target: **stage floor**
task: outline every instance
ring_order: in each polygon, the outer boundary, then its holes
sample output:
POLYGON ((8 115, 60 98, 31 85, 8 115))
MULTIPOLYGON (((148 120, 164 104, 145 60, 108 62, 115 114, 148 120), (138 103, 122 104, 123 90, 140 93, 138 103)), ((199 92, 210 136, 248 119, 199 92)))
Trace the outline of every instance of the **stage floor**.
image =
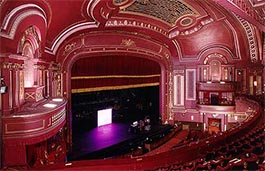
POLYGON ((69 156, 70 160, 75 160, 90 153, 92 153, 114 145, 127 140, 135 138, 137 136, 136 134, 129 131, 130 126, 129 124, 119 123, 113 123, 111 124, 110 124, 94 128, 93 129, 86 132, 80 134, 76 133, 73 136, 73 153, 69 156))

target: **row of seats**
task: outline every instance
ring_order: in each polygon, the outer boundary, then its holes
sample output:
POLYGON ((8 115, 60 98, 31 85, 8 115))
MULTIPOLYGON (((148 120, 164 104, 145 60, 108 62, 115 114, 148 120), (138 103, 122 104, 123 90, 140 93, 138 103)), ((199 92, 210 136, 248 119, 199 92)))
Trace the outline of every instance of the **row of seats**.
MULTIPOLYGON (((159 167, 155 170, 194 170, 192 169, 200 170, 199 168, 202 167, 201 170, 215 170, 218 166, 220 170, 221 168, 226 166, 230 168, 235 167, 232 165, 240 165, 243 161, 244 167, 250 167, 244 158, 244 156, 251 156, 251 158, 256 155, 254 152, 258 151, 262 151, 262 149, 258 150, 260 144, 264 144, 264 140, 262 139, 263 133, 261 135, 259 131, 264 131, 264 126, 258 130, 254 129, 259 125, 261 118, 262 109, 258 103, 243 97, 240 99, 244 103, 248 104, 248 116, 245 120, 226 131, 221 133, 209 136, 204 139, 200 140, 195 143, 191 142, 188 142, 188 145, 183 145, 186 147, 196 145, 198 150, 194 151, 194 155, 190 152, 186 154, 190 154, 190 159, 186 158, 181 159, 179 155, 174 164, 170 163, 170 165, 165 167, 159 167), (250 145, 253 141, 258 142, 256 147, 251 147, 250 145), (227 149, 226 144, 229 144, 231 149, 226 152, 227 149), (198 163, 198 160, 202 160, 204 164, 203 166, 198 163), (249 135, 252 139, 246 139, 249 135), (256 130, 258 134, 254 134, 256 130), (250 135, 250 133, 253 133, 252 137, 250 135), (253 152, 253 155, 249 154, 253 152)), ((257 158, 259 159, 258 163, 258 167, 262 167, 261 163, 263 162, 262 156, 265 154, 261 153, 263 154, 258 154, 257 158)), ((174 149, 184 149, 180 146, 174 149)), ((264 122, 261 123, 264 124, 264 122)))
POLYGON ((207 152, 206 154, 197 159, 190 162, 181 163, 177 163, 164 167, 159 167, 154 170, 161 171, 166 171, 173 170, 171 171, 180 170, 265 170, 265 159, 264 161, 265 153, 264 149, 265 139, 265 125, 263 124, 262 126, 258 127, 242 137, 230 142, 230 143, 224 145, 207 152))

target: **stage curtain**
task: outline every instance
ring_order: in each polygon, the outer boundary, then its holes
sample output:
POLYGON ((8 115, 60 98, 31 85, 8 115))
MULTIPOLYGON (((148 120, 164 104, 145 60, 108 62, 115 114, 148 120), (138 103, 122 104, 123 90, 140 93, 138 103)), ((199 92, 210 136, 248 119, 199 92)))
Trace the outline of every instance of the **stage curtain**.
POLYGON ((86 58, 79 60, 73 65, 71 75, 71 83, 72 93, 81 92, 78 90, 82 89, 82 92, 96 91, 103 90, 109 90, 112 86, 114 90, 115 89, 119 89, 141 87, 159 85, 160 77, 160 68, 159 64, 153 61, 141 58, 131 57, 110 57, 107 56, 103 57, 98 57, 86 58))
POLYGON ((111 75, 147 75, 160 74, 160 68, 159 64, 153 61, 142 58, 130 57, 123 57, 125 56, 119 57, 112 57, 105 56, 101 57, 93 57, 81 59, 75 62, 72 68, 72 69, 71 73, 72 77, 78 76, 82 76, 86 75, 90 76, 111 75))

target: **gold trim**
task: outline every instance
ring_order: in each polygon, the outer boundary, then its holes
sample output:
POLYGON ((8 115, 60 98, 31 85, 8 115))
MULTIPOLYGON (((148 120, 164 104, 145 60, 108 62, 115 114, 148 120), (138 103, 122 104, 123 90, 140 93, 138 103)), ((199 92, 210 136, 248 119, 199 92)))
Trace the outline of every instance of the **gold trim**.
POLYGON ((143 87, 156 86, 161 84, 158 82, 155 83, 151 83, 141 84, 128 85, 116 86, 109 86, 99 87, 87 88, 73 89, 71 90, 73 94, 76 93, 92 92, 95 91, 112 90, 118 90, 123 89, 136 88, 143 87))
POLYGON ((71 77, 72 80, 81 79, 94 79, 109 78, 145 78, 158 77, 161 75, 159 74, 155 74, 153 75, 111 75, 95 76, 79 76, 71 77))

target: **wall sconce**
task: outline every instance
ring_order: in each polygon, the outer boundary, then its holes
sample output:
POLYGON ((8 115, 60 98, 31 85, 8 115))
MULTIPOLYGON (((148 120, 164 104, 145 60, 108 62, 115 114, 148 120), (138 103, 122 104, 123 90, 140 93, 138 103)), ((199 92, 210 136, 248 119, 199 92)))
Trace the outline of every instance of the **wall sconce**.
POLYGON ((254 81, 253 83, 256 88, 257 85, 257 81, 254 81))
POLYGON ((212 114, 213 119, 214 118, 218 117, 218 114, 214 114, 216 113, 212 114))
POLYGON ((7 87, 4 81, 4 78, 1 77, 0 80, 0 94, 6 93, 7 91, 7 87))

